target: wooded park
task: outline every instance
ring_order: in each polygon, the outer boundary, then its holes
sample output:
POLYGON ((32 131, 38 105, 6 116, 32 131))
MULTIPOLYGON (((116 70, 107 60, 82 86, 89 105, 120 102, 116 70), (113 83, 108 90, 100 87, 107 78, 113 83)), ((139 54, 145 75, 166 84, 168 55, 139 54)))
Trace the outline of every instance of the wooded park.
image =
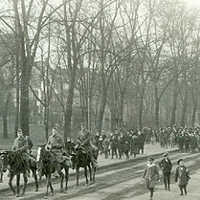
POLYGON ((30 135, 35 138, 42 134, 44 138, 48 138, 49 130, 58 123, 65 138, 74 137, 79 130, 81 124, 93 132, 112 131, 116 128, 126 127, 131 128, 153 127, 172 126, 176 124, 180 126, 193 126, 200 123, 199 106, 200 62, 199 58, 200 50, 200 11, 194 8, 190 9, 182 1, 174 0, 68 0, 6 0, 0 6, 0 111, 2 119, 1 126, 2 138, 14 137, 19 126, 26 135, 30 135))

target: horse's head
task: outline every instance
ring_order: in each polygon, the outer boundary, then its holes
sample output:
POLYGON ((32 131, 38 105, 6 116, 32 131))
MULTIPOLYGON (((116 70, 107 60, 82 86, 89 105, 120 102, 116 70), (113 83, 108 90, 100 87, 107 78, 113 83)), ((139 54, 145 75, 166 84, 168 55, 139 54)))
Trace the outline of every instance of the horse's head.
POLYGON ((5 172, 6 172, 6 171, 8 168, 10 164, 11 158, 10 159, 11 153, 10 151, 2 151, 4 152, 0 152, 0 158, 2 161, 2 171, 5 172))
POLYGON ((52 156, 49 150, 46 149, 46 145, 44 144, 45 145, 41 145, 38 147, 37 154, 37 160, 36 158, 37 162, 45 162, 51 160, 52 158, 51 159, 52 156))

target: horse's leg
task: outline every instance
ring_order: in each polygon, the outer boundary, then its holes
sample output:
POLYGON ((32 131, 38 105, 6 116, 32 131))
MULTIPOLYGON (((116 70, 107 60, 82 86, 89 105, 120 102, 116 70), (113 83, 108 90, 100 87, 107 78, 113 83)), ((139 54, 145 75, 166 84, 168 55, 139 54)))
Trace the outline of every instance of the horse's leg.
POLYGON ((127 160, 129 160, 129 151, 127 151, 126 154, 127 160))
POLYGON ((96 169, 97 169, 95 165, 93 168, 93 183, 95 183, 95 179, 96 169))
POLYGON ((144 144, 142 147, 142 154, 144 154, 144 144))
POLYGON ((13 187, 12 183, 14 176, 14 174, 12 173, 10 173, 9 184, 9 186, 15 196, 16 193, 15 189, 13 187))
POLYGON ((31 170, 35 181, 36 190, 34 191, 38 192, 38 188, 39 188, 38 184, 38 180, 36 172, 36 169, 33 169, 31 170))
POLYGON ((60 192, 63 192, 63 184, 64 176, 63 171, 62 173, 60 166, 57 170, 58 173, 60 177, 60 192))
POLYGON ((76 185, 79 186, 79 167, 76 167, 76 185))
POLYGON ((23 172, 24 183, 23 192, 22 190, 22 195, 24 195, 26 190, 27 184, 28 183, 27 172, 25 172, 24 174, 23 172))
POLYGON ((90 178, 90 181, 94 181, 92 179, 92 171, 90 163, 88 166, 90 178))
POLYGON ((114 149, 111 149, 111 159, 113 159, 114 153, 114 149))
POLYGON ((86 180, 86 184, 88 185, 88 181, 87 172, 87 166, 84 167, 84 172, 86 180))
POLYGON ((68 184, 69 174, 69 167, 65 167, 65 190, 69 189, 68 188, 68 184))
POLYGON ((0 183, 4 182, 3 181, 3 172, 1 172, 0 175, 0 183))
POLYGON ((119 151, 119 159, 122 159, 122 152, 120 148, 119 151))
POLYGON ((20 174, 17 174, 16 177, 16 197, 19 197, 20 195, 20 174))
POLYGON ((116 158, 118 158, 119 148, 117 151, 117 148, 115 148, 116 158))
POLYGON ((49 174, 45 174, 46 178, 47 185, 45 186, 47 187, 46 190, 47 188, 46 192, 46 196, 48 196, 49 190, 48 192, 50 183, 50 176, 49 178, 50 175, 49 174))
POLYGON ((49 184, 51 191, 52 195, 54 195, 54 190, 52 184, 51 173, 49 176, 49 184))

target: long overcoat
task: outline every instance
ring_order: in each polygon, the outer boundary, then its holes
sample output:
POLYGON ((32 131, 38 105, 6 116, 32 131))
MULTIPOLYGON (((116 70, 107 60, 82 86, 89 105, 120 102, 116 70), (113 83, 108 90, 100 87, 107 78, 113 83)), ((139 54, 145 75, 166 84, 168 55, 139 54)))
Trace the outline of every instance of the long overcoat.
POLYGON ((147 188, 154 188, 156 184, 159 179, 159 170, 157 166, 153 163, 154 164, 148 164, 145 170, 143 177, 145 180, 147 188))
POLYGON ((175 182, 177 182, 179 186, 185 186, 187 185, 190 178, 189 174, 189 170, 184 166, 178 166, 176 169, 175 178, 175 182))

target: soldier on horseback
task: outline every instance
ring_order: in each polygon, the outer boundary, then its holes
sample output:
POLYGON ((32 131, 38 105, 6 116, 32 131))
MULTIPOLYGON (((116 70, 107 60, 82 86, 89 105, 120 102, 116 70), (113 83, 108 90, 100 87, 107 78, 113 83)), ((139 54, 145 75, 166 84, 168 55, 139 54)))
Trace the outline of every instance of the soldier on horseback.
POLYGON ((21 129, 18 129, 17 133, 17 137, 14 141, 12 148, 13 151, 17 151, 22 153, 22 156, 25 168, 27 169, 28 175, 29 177, 29 160, 34 158, 30 157, 28 153, 29 145, 27 141, 27 139, 23 134, 21 129))
POLYGON ((83 126, 81 126, 81 130, 77 139, 77 144, 75 148, 77 149, 82 147, 88 154, 89 152, 89 155, 94 166, 97 166, 97 161, 94 156, 95 152, 96 150, 97 152, 97 147, 93 144, 92 143, 91 139, 90 132, 86 130, 83 126))
POLYGON ((53 128, 52 130, 52 134, 49 136, 48 141, 45 147, 47 149, 45 150, 51 151, 51 152, 55 157, 55 158, 58 163, 63 163, 66 159, 67 161, 68 157, 63 155, 64 151, 64 146, 65 148, 64 141, 64 140, 60 134, 58 133, 57 128, 53 128))

